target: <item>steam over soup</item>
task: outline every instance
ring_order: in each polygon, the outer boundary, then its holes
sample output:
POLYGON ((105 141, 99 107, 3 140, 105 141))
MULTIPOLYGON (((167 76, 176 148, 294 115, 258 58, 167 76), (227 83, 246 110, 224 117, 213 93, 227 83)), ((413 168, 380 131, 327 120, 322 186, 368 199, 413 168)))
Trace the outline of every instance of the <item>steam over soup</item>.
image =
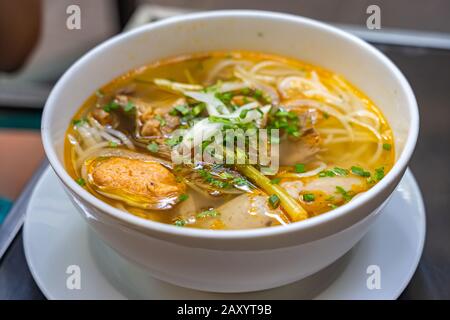
POLYGON ((246 229, 288 224, 330 211, 347 203, 379 182, 395 163, 392 131, 380 111, 366 96, 339 75, 315 66, 273 55, 237 52, 216 52, 177 57, 157 62, 129 72, 101 88, 86 101, 75 115, 67 131, 65 150, 66 169, 78 183, 95 196, 115 207, 140 217, 178 226, 212 229, 246 229), (268 157, 269 163, 262 161, 263 150, 268 157), (252 140, 249 131, 257 134, 258 140, 252 140), (180 161, 181 150, 183 155, 192 161, 180 161))

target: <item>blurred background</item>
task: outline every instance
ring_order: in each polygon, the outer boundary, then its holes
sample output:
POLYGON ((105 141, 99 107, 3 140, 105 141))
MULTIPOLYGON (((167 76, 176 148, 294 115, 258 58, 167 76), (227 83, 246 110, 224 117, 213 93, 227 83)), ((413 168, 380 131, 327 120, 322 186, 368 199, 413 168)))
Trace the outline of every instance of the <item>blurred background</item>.
POLYGON ((450 1, 441 0, 419 1, 398 0, 394 1, 338 0, 191 0, 139 1, 95 0, 20 0, 14 1, 0 0, 0 224, 44 158, 39 132, 42 109, 53 85, 70 64, 91 48, 114 35, 142 24, 191 11, 222 9, 257 9, 283 12, 310 17, 336 25, 359 36, 375 45, 396 63, 409 79, 419 102, 421 114, 421 135, 411 166, 423 191, 428 213, 428 237, 422 261, 412 283, 403 294, 402 298, 450 298, 450 251, 448 244, 450 189, 448 176, 450 159, 450 125, 449 89, 450 79, 450 1), (381 29, 370 31, 366 24, 369 15, 366 9, 371 5, 378 5, 381 15, 381 29), (68 27, 68 19, 75 11, 68 7, 77 5, 80 11, 80 28, 68 27))

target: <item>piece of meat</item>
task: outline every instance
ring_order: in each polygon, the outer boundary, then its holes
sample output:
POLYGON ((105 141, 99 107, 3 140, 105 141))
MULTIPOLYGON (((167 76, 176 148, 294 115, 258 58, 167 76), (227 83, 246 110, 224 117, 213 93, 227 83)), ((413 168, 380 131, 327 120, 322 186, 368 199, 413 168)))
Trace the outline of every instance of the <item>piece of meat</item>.
POLYGON ((145 137, 157 137, 161 136, 160 123, 161 122, 153 118, 150 118, 143 123, 140 134, 145 137))
POLYGON ((105 111, 101 108, 94 108, 93 112, 92 110, 92 115, 100 124, 104 126, 111 123, 112 122, 112 118, 111 114, 105 111))
POLYGON ((113 198, 118 198, 125 201, 130 200, 135 206, 136 202, 141 202, 144 207, 162 204, 174 204, 179 196, 185 192, 185 184, 177 182, 176 177, 166 168, 158 162, 143 161, 138 159, 131 159, 120 157, 108 157, 96 160, 90 168, 90 175, 92 184, 100 191, 104 194, 113 198))
POLYGON ((268 227, 269 226, 279 224, 284 221, 284 215, 280 208, 274 209, 270 208, 268 204, 268 199, 266 195, 262 194, 243 194, 227 202, 216 209, 220 214, 220 221, 225 229, 244 229, 268 227))
POLYGON ((154 117, 159 116, 159 118, 163 120, 164 124, 165 125, 160 125, 160 130, 162 134, 167 134, 172 132, 180 125, 180 121, 179 117, 170 115, 169 112, 171 111, 166 108, 158 108, 154 110, 154 117))
POLYGON ((302 136, 298 139, 293 140, 289 139, 282 142, 279 146, 279 164, 282 166, 292 166, 299 163, 304 163, 312 161, 314 157, 320 150, 321 139, 319 134, 313 129, 309 129, 303 132, 302 136))

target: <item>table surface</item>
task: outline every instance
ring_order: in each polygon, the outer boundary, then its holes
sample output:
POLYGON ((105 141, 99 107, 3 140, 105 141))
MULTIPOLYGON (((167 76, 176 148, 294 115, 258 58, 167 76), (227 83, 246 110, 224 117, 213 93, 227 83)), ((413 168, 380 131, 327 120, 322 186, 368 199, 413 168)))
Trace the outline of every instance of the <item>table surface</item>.
MULTIPOLYGON (((449 177, 450 151, 450 126, 448 122, 450 118, 450 51, 396 46, 378 45, 377 47, 395 62, 404 73, 412 85, 419 104, 421 117, 421 129, 419 139, 415 153, 411 161, 410 166, 417 179, 422 191, 427 211, 427 237, 423 255, 413 279, 402 294, 400 299, 450 299, 450 222, 450 181, 449 177)), ((0 299, 43 299, 44 297, 36 285, 25 262, 20 232, 0 262, 0 299)), ((20 210, 25 210, 25 206, 21 206, 20 210)))

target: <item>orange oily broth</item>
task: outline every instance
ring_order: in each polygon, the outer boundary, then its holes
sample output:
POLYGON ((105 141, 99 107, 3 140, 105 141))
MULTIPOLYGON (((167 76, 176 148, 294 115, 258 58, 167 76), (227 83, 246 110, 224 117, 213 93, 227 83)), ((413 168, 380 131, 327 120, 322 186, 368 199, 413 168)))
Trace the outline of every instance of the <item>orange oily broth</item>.
MULTIPOLYGON (((335 166, 349 169, 353 166, 359 166, 371 172, 383 166, 386 173, 390 170, 394 162, 395 154, 392 131, 383 115, 370 99, 349 83, 341 78, 339 83, 334 77, 335 74, 319 67, 295 60, 277 56, 252 52, 237 51, 235 52, 219 52, 205 53, 166 59, 131 71, 115 79, 100 89, 105 98, 113 97, 117 91, 123 88, 132 88, 134 91, 132 96, 146 100, 156 106, 168 106, 176 100, 175 96, 160 89, 149 83, 155 78, 164 78, 178 82, 191 83, 202 83, 213 66, 220 60, 229 57, 257 62, 265 60, 272 60, 286 63, 306 72, 314 70, 326 86, 337 86, 344 90, 351 91, 366 108, 378 116, 383 142, 392 146, 390 150, 382 150, 381 155, 375 163, 368 164, 377 147, 375 143, 360 142, 360 141, 324 144, 327 136, 321 134, 322 150, 318 153, 319 160, 326 162, 329 168, 335 166), (354 153, 358 154, 357 158, 349 156, 354 153)), ((85 188, 99 199, 142 218, 170 224, 177 220, 181 212, 189 212, 194 218, 196 213, 211 208, 215 208, 235 197, 231 195, 224 195, 219 197, 205 196, 188 188, 189 199, 179 203, 169 210, 152 210, 133 207, 122 202, 105 197, 86 184, 85 188)), ((329 196, 318 190, 306 192, 314 195, 316 200, 311 202, 304 201, 301 193, 297 199, 310 216, 321 214, 345 203, 344 199, 330 200, 329 196)), ((80 174, 74 167, 73 159, 74 148, 67 138, 68 134, 77 135, 73 125, 69 125, 66 135, 64 153, 66 169, 74 179, 80 179, 80 174)), ((224 225, 219 218, 193 219, 187 226, 215 229, 223 229, 224 225)), ((319 111, 319 120, 315 127, 319 132, 323 129, 343 128, 338 120, 319 111)), ((80 119, 86 116, 98 103, 99 99, 95 92, 85 102, 74 116, 73 120, 80 119)), ((367 183, 360 185, 354 185, 349 192, 356 194, 368 190, 374 183, 367 183)), ((353 129, 373 137, 367 129, 352 124, 353 129)), ((315 179, 320 179, 316 176, 299 179, 305 184, 315 179)), ((316 163, 305 163, 306 170, 315 169, 316 163)), ((280 218, 284 221, 289 221, 286 215, 281 214, 280 218)), ((280 182, 296 180, 292 178, 282 178, 280 182)), ((136 148, 138 152, 149 153, 144 149, 136 148)), ((273 225, 280 224, 274 219, 273 225)), ((286 169, 280 167, 280 172, 286 169)), ((339 139, 339 134, 334 136, 339 139)), ((303 98, 299 93, 299 99, 303 98)))

